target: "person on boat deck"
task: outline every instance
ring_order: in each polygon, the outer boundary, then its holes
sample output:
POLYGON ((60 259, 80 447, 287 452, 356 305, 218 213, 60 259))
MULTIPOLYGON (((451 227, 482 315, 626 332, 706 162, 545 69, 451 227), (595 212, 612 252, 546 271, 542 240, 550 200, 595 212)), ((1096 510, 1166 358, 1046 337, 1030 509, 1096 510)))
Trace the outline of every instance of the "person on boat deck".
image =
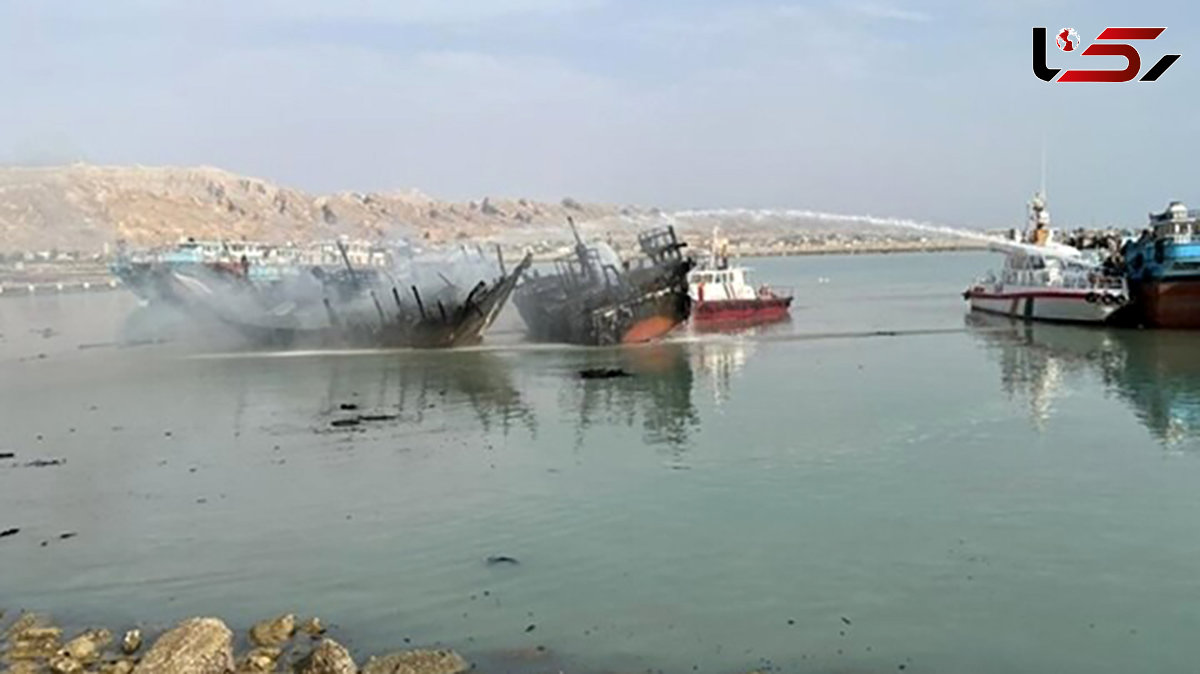
POLYGON ((1046 229, 1044 223, 1038 222, 1032 235, 1032 242, 1036 245, 1044 245, 1048 242, 1049 236, 1049 230, 1046 229))

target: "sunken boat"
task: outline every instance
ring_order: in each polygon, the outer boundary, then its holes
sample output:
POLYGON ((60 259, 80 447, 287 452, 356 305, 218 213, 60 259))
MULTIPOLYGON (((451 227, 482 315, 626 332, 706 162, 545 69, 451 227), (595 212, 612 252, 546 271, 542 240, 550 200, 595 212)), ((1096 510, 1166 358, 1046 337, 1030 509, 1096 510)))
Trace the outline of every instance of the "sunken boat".
POLYGON ((536 341, 592 345, 609 345, 649 341, 664 335, 689 317, 691 306, 688 294, 687 276, 695 262, 683 252, 686 244, 679 241, 672 226, 656 229, 637 236, 641 255, 635 259, 623 260, 606 244, 588 244, 583 241, 572 219, 567 219, 575 240, 574 252, 555 261, 553 272, 543 274, 532 270, 514 292, 514 302, 528 329, 529 336, 536 341))
POLYGON ((338 243, 341 266, 284 264, 256 265, 243 256, 237 263, 211 262, 182 265, 158 265, 142 273, 141 288, 153 287, 155 296, 190 316, 228 326, 253 345, 277 348, 443 348, 477 344, 499 314, 531 260, 530 254, 509 272, 497 250, 496 266, 484 264, 482 251, 472 257, 474 264, 452 279, 436 267, 451 267, 443 261, 426 261, 424 266, 433 268, 434 281, 422 280, 412 267, 422 262, 408 258, 404 267, 379 264, 355 267, 344 244, 338 243), (467 286, 463 278, 473 279, 467 286))

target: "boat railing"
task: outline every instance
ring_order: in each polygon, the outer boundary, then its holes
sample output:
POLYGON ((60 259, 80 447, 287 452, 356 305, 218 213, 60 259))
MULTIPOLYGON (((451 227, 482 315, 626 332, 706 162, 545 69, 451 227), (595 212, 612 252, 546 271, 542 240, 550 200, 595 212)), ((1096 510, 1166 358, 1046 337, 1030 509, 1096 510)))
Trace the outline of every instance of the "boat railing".
POLYGON ((793 286, 765 285, 759 287, 756 291, 759 297, 768 298, 788 298, 795 297, 795 290, 793 286))
POLYGON ((673 226, 655 229, 638 236, 639 246, 643 252, 653 263, 660 264, 668 261, 677 260, 682 257, 681 249, 687 244, 679 243, 673 226))
MULTIPOLYGON (((1036 287, 1079 289, 1095 288, 1110 289, 1122 289, 1124 285, 1123 278, 1106 275, 1100 272, 1070 273, 1065 274, 1057 270, 1041 269, 1043 270, 1005 270, 1000 277, 1000 282, 1009 285, 1036 287)), ((989 273, 986 277, 979 279, 980 283, 993 284, 997 281, 994 273, 989 273)))

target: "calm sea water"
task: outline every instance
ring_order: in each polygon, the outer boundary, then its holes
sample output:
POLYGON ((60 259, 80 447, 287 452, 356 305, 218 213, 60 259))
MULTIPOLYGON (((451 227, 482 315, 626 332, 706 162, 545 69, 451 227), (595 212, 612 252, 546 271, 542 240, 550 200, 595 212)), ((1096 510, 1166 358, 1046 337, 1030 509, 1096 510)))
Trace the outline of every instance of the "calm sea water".
POLYGON ((46 610, 70 625, 162 624, 196 614, 218 614, 238 628, 282 611, 320 615, 359 658, 411 644, 452 646, 494 671, 684 671, 891 672, 1192 672, 1200 658, 1200 361, 1196 335, 1084 329, 969 319, 958 292, 994 260, 980 253, 755 260, 758 278, 796 287, 792 322, 749 335, 690 335, 656 347, 602 350, 523 345, 516 316, 507 316, 483 348, 457 352, 244 354, 170 344, 127 349, 113 346, 135 304, 125 293, 0 300, 0 449, 17 455, 0 463, 0 529, 20 527, 20 534, 0 539, 0 608, 46 610), (345 429, 330 427, 345 403, 394 418, 345 429), (622 366, 632 377, 582 382, 579 368, 622 366), (66 458, 62 466, 24 467, 28 460, 66 458), (487 565, 488 555, 511 555, 521 564, 487 565))

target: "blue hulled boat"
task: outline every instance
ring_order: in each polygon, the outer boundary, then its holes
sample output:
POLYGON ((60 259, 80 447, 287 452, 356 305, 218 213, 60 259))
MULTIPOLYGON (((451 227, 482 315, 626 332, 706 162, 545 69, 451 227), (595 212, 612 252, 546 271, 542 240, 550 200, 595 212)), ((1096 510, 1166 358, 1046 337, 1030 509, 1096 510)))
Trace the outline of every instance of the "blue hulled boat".
POLYGON ((1121 251, 1131 292, 1139 305, 1143 323, 1150 327, 1171 328, 1200 328, 1200 211, 1188 209, 1182 202, 1173 201, 1164 212, 1150 214, 1148 227, 1138 239, 1126 243, 1121 251))

